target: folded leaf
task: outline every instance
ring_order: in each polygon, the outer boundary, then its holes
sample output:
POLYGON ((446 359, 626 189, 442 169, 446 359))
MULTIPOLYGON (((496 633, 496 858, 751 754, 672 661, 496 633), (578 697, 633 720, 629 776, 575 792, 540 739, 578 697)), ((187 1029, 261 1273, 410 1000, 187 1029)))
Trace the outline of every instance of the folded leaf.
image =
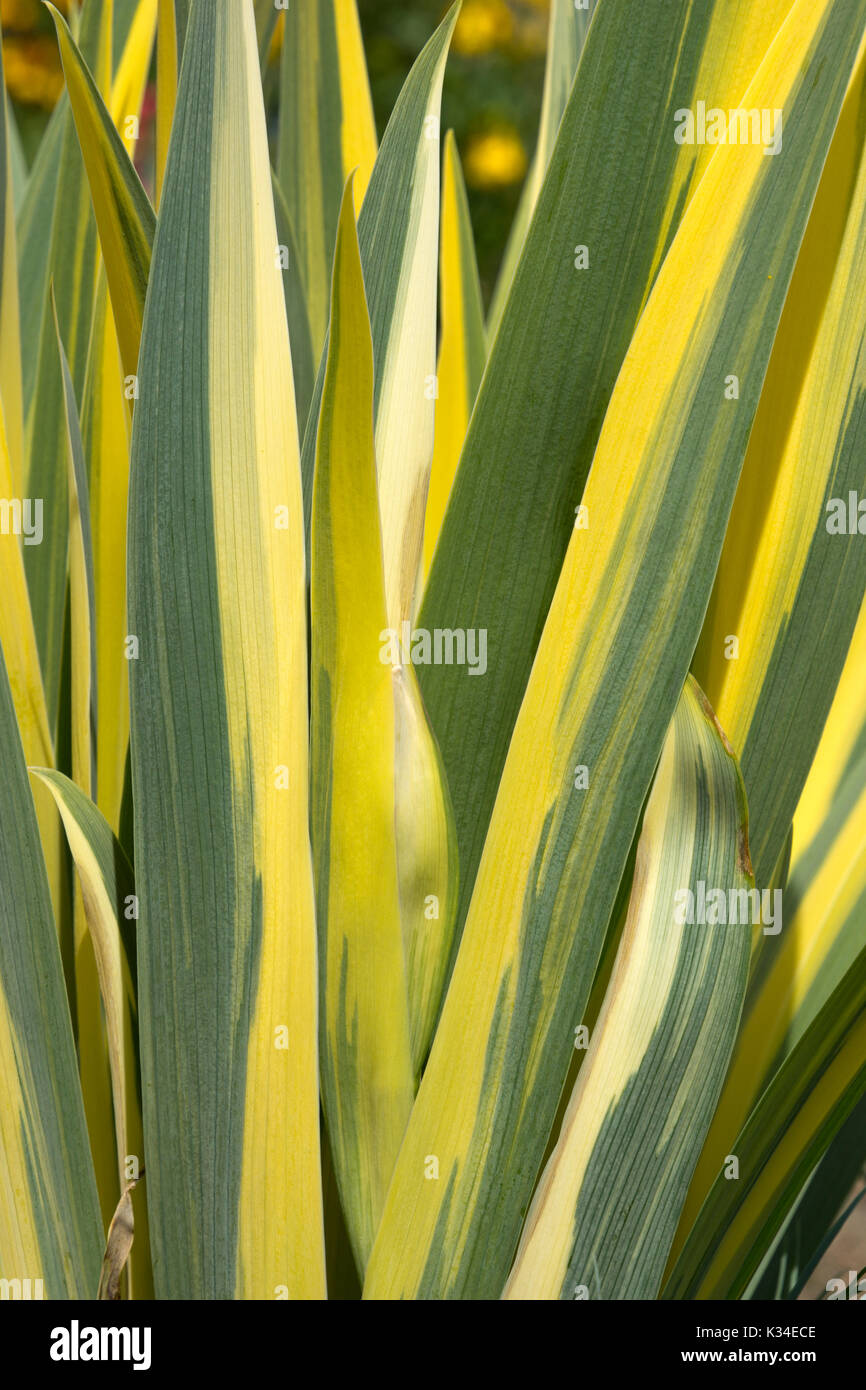
POLYGON ((129 467, 130 403, 126 398, 132 386, 124 387, 123 372, 104 268, 100 268, 82 410, 82 428, 85 457, 88 463, 92 531, 97 710, 95 800, 113 828, 119 825, 129 734, 129 714, 126 603, 126 527, 129 467))
POLYGON ((657 1295, 681 1206, 725 1075, 746 988, 752 917, 749 910, 754 884, 748 852, 745 792, 735 756, 697 685, 687 681, 667 736, 643 821, 628 916, 607 993, 556 1145, 530 1206, 518 1254, 503 1296, 509 1299, 653 1299, 657 1295), (715 895, 707 914, 694 911, 702 893, 715 895))
POLYGON ((428 1052, 442 1000, 456 916, 459 874, 453 815, 440 754, 430 727, 412 665, 399 665, 392 671, 396 712, 395 822, 401 921, 406 964, 413 1074, 419 1077, 428 1052))

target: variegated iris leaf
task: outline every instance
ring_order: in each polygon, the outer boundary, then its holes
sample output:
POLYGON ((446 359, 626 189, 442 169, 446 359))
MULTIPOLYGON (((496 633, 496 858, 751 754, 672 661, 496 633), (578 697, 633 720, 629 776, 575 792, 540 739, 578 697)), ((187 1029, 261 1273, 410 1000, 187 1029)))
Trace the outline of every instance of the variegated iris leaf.
POLYGON ((139 1007, 149 1210, 157 1297, 322 1297, 324 1290, 316 1033, 316 948, 308 817, 308 733, 303 526, 290 351, 279 265, 253 7, 195 3, 190 12, 144 318, 131 462, 129 552, 131 731, 138 925, 139 1007))
POLYGON ((312 523, 311 592, 312 821, 320 940, 321 1053, 323 1098, 337 1180, 359 1271, 365 1268, 413 1097, 407 981, 401 928, 394 807, 395 717, 390 665, 380 662, 380 631, 387 625, 373 435, 373 352, 349 182, 346 186, 337 234, 327 365, 320 408, 312 523))
POLYGON ((700 690, 690 678, 685 687, 665 741, 643 821, 626 924, 606 995, 554 1150, 535 1193, 504 1296, 509 1299, 643 1299, 656 1297, 679 1213, 725 1075, 745 992, 752 921, 759 915, 748 853, 746 798, 736 759, 700 690))

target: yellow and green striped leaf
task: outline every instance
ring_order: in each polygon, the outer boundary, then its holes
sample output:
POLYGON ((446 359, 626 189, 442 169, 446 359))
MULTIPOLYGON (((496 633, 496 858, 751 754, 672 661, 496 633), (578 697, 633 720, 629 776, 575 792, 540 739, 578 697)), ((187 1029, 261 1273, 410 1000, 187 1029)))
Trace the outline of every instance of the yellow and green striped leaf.
MULTIPOLYGON (((497 1297, 502 1289, 544 1149, 640 812, 699 633, 784 297, 866 20, 866 3, 820 5, 798 0, 744 97, 747 107, 784 109, 785 147, 771 159, 756 145, 719 146, 693 196, 646 305, 617 381, 583 497, 590 525, 574 530, 505 764, 452 981, 394 1175, 367 1274, 365 1297, 497 1297), (744 385, 736 404, 725 398, 725 377, 735 359, 744 385), (425 1162, 435 1156, 441 1176, 437 1183, 425 1177, 425 1162)), ((583 62, 602 59, 608 35, 601 6, 590 29, 583 62)), ((520 285, 521 270, 485 375, 489 382, 520 285)), ((527 583, 527 557, 521 552, 521 579, 527 583)), ((543 193, 533 228, 542 224, 543 193)))
POLYGON ((74 121, 83 157, 111 293, 112 307, 126 375, 135 374, 155 224, 155 217, 145 191, 84 60, 59 12, 50 5, 54 19, 74 121))
POLYGON ((129 624, 138 646, 130 671, 136 886, 140 902, 138 937, 139 1011, 149 1207, 156 1296, 166 1298, 323 1297, 324 1285, 316 1034, 316 943, 308 821, 308 740, 303 521, 289 341, 278 265, 265 121, 252 4, 225 6, 208 0, 191 8, 145 309, 131 459, 129 550, 129 624))
POLYGON ((748 851, 745 792, 735 756, 699 688, 689 678, 670 725, 643 821, 627 918, 609 986, 555 1148, 535 1193, 504 1296, 509 1299, 655 1299, 682 1204, 724 1079, 746 988, 754 890, 748 851), (713 898, 710 912, 697 914, 694 908, 702 893, 713 898))
POLYGON ((866 548, 856 528, 847 527, 850 493, 866 495, 866 282, 861 253, 866 227, 866 158, 863 151, 863 111, 866 98, 866 47, 865 43, 839 120, 790 287, 751 436, 711 603, 693 669, 739 753, 749 798, 752 848, 757 882, 765 888, 781 851, 829 710, 866 587, 866 548), (830 531, 833 498, 845 506, 846 534, 830 531))
POLYGON ((355 0, 307 0, 286 9, 281 58, 277 173, 297 240, 304 291, 309 316, 314 359, 317 363, 323 349, 328 322, 330 278, 340 204, 346 177, 356 168, 355 203, 360 209, 376 156, 376 131, 360 27, 355 0))
POLYGON ((509 741, 571 533, 611 393, 655 275, 677 227, 717 147, 676 144, 676 113, 701 101, 724 108, 736 108, 792 1, 753 5, 747 0, 647 4, 642 0, 621 0, 599 7, 593 18, 545 180, 472 416, 418 620, 425 630, 487 628, 489 635, 488 669, 484 680, 467 680, 458 668, 432 665, 419 672, 422 692, 442 753, 455 813, 461 865, 459 940, 509 741))
POLYGON ((12 183, 12 192, 15 215, 23 204, 30 172, 28 160, 25 154, 14 110, 7 95, 5 115, 5 136, 12 183))
POLYGON ((319 418, 311 545, 311 600, 312 818, 316 890, 319 917, 322 1090, 335 1171, 358 1268, 365 1268, 413 1098, 407 983, 401 927, 394 812, 395 720, 391 667, 380 660, 381 631, 387 626, 373 436, 373 352, 349 182, 346 186, 337 232, 327 366, 319 418))
MULTIPOLYGON (((109 825, 89 797, 65 775, 45 768, 31 768, 31 772, 50 789, 60 813, 80 882, 88 928, 93 943, 108 1038, 119 1179, 122 1188, 144 1168, 140 1091, 138 1076, 138 1031, 135 987, 136 965, 134 923, 137 910, 132 869, 109 825)), ((138 1298, 152 1296, 145 1201, 143 1191, 135 1202, 135 1241, 131 1263, 131 1296, 138 1298)))
MULTIPOLYGON (((374 346, 375 378, 375 438, 389 627, 398 631, 413 616, 416 584, 422 559, 424 513, 433 445, 436 315, 436 282, 439 218, 439 116, 444 65, 459 6, 454 5, 426 45, 407 78, 384 135, 357 224, 374 346)), ((316 431, 323 376, 323 363, 317 378, 302 451, 305 507, 311 497, 316 431)))
POLYGON ((0 756, 3 768, 0 820, 0 1279, 43 1280, 45 1298, 94 1298, 98 1282, 103 1243, 103 1230, 86 1128, 72 1032, 54 921, 33 803, 3 657, 0 652, 0 756))
MULTIPOLYGON (((862 114, 866 85, 866 48, 863 44, 834 136, 779 328, 694 669, 706 683, 742 754, 749 794, 759 882, 768 880, 802 792, 806 795, 807 837, 811 840, 846 761, 851 759, 862 718, 862 624, 857 625, 866 581, 866 555, 856 528, 840 535, 829 530, 828 514, 836 498, 850 510, 850 496, 866 489, 866 283, 858 255, 866 227, 866 160, 863 156, 862 114), (725 659, 732 636, 739 643, 737 659, 725 659), (838 707, 833 700, 836 681, 842 682, 838 707)), ((743 1122, 790 1015, 819 951, 827 951, 833 938, 813 931, 815 907, 836 881, 830 873, 815 894, 810 913, 783 927, 783 937, 760 938, 743 1033, 684 1215, 684 1229, 695 1216, 724 1151, 743 1122)), ((835 873, 851 846, 839 838, 832 858, 826 834, 822 844, 835 873)), ((798 861, 805 848, 801 829, 794 866, 798 861)))
POLYGON ((428 573, 486 359, 486 344, 481 293, 466 191, 454 134, 449 129, 444 142, 440 256, 440 303, 441 337, 437 370, 434 446, 424 525, 424 571, 428 573))

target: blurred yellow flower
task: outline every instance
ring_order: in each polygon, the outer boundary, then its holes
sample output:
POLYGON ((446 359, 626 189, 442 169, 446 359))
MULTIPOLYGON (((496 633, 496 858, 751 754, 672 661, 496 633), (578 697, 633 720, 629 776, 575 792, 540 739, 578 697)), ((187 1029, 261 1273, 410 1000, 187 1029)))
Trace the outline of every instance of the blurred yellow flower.
POLYGON ((490 189, 506 186, 519 182, 525 175, 527 167, 527 153, 519 136, 513 128, 502 127, 469 137, 463 161, 465 175, 468 183, 475 188, 490 189))
POLYGON ((6 84, 10 97, 16 101, 49 109, 53 107, 63 88, 63 77, 57 45, 53 37, 46 35, 25 36, 12 34, 5 38, 3 44, 3 56, 6 84))
MULTIPOLYGON (((40 0, 0 0, 0 18, 5 34, 11 31, 22 32, 45 28, 48 14, 40 0)), ((69 7, 69 0, 52 0, 58 9, 67 15, 69 7)))
POLYGON ((507 43, 511 36, 513 27, 512 15, 505 0, 465 0, 456 25, 451 47, 458 53, 471 56, 483 54, 500 45, 507 43))

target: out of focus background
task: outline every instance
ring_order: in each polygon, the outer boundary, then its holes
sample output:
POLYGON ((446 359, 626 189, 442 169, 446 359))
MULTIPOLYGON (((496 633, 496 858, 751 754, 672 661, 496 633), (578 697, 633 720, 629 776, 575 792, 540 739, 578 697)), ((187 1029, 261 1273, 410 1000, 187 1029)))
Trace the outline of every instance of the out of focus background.
MULTIPOLYGON (((535 144, 542 94, 549 0, 464 0, 447 65, 443 101, 443 127, 454 129, 464 167, 485 302, 489 300, 519 194, 535 144)), ((0 0, 6 82, 14 106, 25 159, 30 162, 63 83, 53 24, 42 0, 0 0)), ((449 6, 440 0, 358 0, 379 136, 410 67, 449 6)), ((137 159, 144 182, 149 185, 152 136, 147 123, 153 112, 153 91, 146 104, 137 159)), ((282 27, 279 22, 271 48, 266 92, 275 102, 282 27)), ((71 0, 54 0, 58 8, 68 16, 71 0)), ((115 0, 116 10, 135 0, 115 0)))

